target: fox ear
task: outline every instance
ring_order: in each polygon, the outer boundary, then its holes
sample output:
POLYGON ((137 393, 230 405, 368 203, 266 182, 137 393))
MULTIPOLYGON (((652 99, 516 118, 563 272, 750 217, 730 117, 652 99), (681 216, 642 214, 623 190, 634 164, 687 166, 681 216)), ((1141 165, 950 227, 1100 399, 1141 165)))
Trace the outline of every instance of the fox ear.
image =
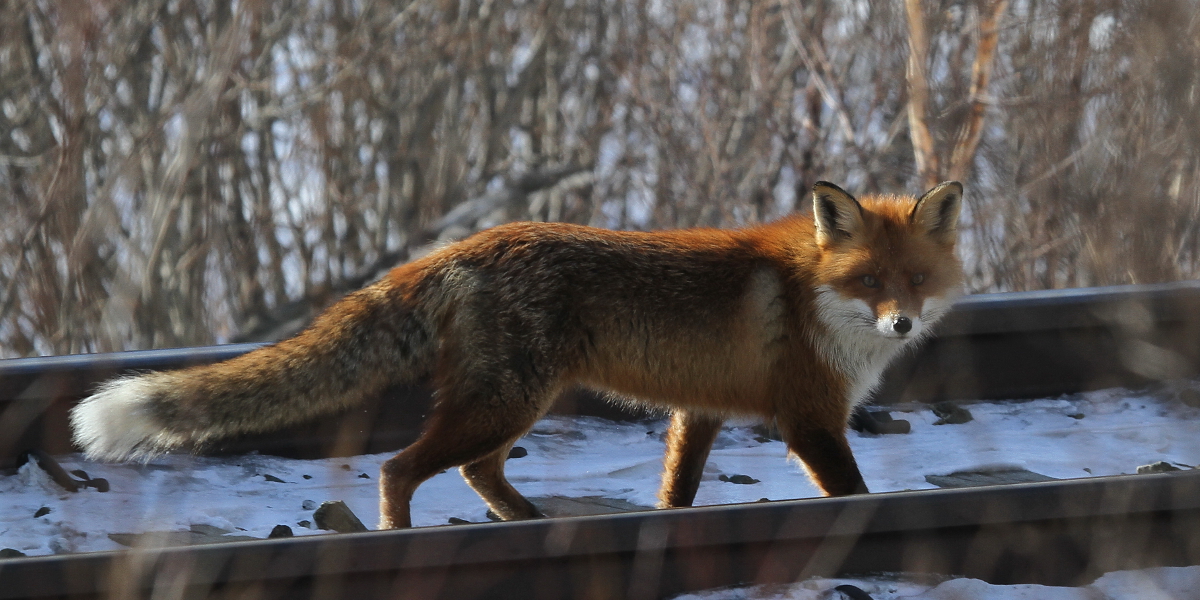
POLYGON ((863 226, 862 207, 855 198, 839 187, 831 183, 820 181, 813 186, 813 204, 816 227, 816 238, 819 245, 834 244, 860 236, 863 226))
POLYGON ((958 181, 948 181, 939 184, 924 194, 916 203, 910 215, 910 222, 937 241, 946 244, 953 244, 957 236, 957 225, 962 203, 963 187, 958 181))

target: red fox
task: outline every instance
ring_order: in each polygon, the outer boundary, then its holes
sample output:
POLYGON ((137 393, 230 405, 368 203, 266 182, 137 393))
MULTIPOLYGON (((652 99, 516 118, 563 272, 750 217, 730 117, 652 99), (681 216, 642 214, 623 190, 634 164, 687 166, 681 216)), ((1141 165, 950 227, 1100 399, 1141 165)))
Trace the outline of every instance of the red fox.
POLYGON ((504 462, 512 445, 547 412, 559 391, 577 383, 673 411, 659 496, 661 507, 691 506, 712 444, 725 418, 748 415, 772 422, 826 496, 867 492, 844 432, 852 409, 872 392, 888 362, 902 349, 925 337, 961 291, 962 269, 954 249, 963 188, 958 182, 944 182, 920 197, 870 195, 859 201, 832 183, 820 182, 812 190, 813 216, 793 215, 773 223, 737 230, 697 229, 651 232, 613 231, 561 223, 514 223, 486 230, 397 268, 377 282, 338 301, 297 336, 215 365, 129 376, 106 383, 71 411, 75 440, 89 458, 118 460, 203 445, 233 435, 272 430, 349 407, 389 385, 433 378, 436 401, 420 438, 381 466, 381 528, 410 527, 410 498, 423 480, 456 466, 470 485, 504 520, 539 517, 539 510, 504 479, 504 462))

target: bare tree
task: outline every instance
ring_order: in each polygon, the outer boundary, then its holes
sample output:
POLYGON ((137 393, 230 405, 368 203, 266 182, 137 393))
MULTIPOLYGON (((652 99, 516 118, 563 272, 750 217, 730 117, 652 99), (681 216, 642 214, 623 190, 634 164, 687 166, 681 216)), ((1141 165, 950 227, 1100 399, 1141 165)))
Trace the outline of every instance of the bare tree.
POLYGON ((1200 52, 1195 0, 1089 0, 878 2, 713 0, 675 5, 637 0, 439 2, 137 0, 84 3, 15 0, 0 5, 0 261, 0 356, 14 356, 172 346, 284 336, 321 307, 390 266, 437 244, 510 219, 558 220, 621 228, 744 225, 803 209, 808 188, 822 178, 858 191, 913 192, 943 178, 963 179, 969 191, 962 251, 974 290, 1007 290, 1193 278, 1199 268, 1196 106, 1200 52))

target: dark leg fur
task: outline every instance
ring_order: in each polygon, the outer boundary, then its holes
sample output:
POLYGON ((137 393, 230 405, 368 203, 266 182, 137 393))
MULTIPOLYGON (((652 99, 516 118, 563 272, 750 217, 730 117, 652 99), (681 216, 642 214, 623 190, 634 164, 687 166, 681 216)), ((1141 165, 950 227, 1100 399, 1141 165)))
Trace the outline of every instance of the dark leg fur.
POLYGON ((811 477, 826 496, 836 496, 868 492, 852 453, 843 428, 833 431, 812 426, 786 425, 781 423, 781 429, 790 451, 796 454, 805 465, 811 477))

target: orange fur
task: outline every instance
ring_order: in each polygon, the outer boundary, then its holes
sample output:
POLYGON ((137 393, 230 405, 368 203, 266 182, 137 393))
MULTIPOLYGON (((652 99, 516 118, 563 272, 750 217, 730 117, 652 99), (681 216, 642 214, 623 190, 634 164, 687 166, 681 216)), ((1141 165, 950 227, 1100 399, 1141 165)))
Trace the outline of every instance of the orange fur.
POLYGON ((953 246, 962 186, 944 183, 920 198, 869 196, 859 202, 834 185, 821 183, 814 188, 814 216, 795 215, 770 224, 738 230, 695 229, 655 232, 619 232, 567 224, 518 223, 492 228, 396 269, 376 283, 341 300, 297 337, 220 364, 126 378, 109 384, 73 411, 77 440, 91 456, 113 459, 196 445, 230 435, 273 429, 349 405, 391 384, 433 377, 436 404, 421 438, 382 466, 381 527, 409 527, 409 501, 420 482, 445 469, 460 466, 469 484, 505 519, 535 517, 538 510, 505 481, 503 468, 509 447, 543 415, 561 389, 579 383, 677 411, 670 430, 660 499, 663 506, 691 505, 710 446, 724 418, 746 415, 772 421, 825 494, 866 491, 844 433, 852 405, 864 399, 895 352, 925 334, 957 293, 962 273, 953 246))

